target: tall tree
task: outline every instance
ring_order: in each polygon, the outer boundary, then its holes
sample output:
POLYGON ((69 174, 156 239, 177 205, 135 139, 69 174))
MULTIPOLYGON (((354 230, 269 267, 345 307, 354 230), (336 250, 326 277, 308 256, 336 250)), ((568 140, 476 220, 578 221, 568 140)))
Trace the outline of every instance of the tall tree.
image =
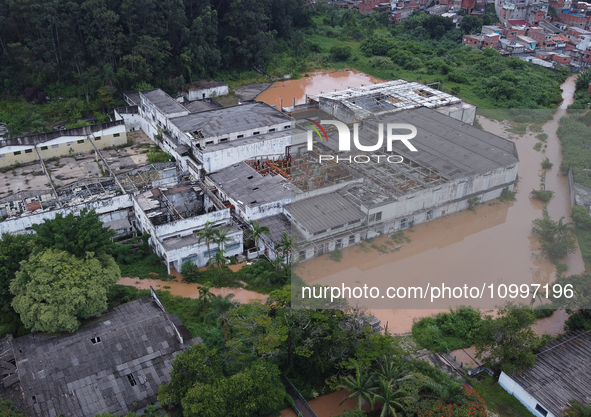
POLYGON ((475 343, 477 358, 481 359, 486 366, 498 372, 502 370, 508 374, 525 370, 533 366, 535 361, 534 350, 538 348, 540 340, 531 327, 537 319, 530 308, 509 303, 504 308, 499 308, 496 319, 489 315, 485 317, 475 343))
POLYGON ((375 395, 378 389, 373 374, 365 370, 362 371, 359 366, 356 366, 354 375, 349 375, 345 377, 341 378, 338 388, 347 390, 351 392, 348 396, 343 399, 340 404, 351 398, 355 398, 357 403, 357 409, 362 410, 364 404, 367 403, 373 410, 375 395))
MULTIPOLYGON (((211 258, 211 248, 210 246, 215 237, 215 230, 212 225, 208 220, 203 229, 197 232, 197 236, 199 244, 203 240, 205 241, 208 251, 208 256, 207 263, 211 258)), ((214 267, 210 264, 211 268, 214 267)))
POLYGON ((67 331, 72 332, 78 329, 81 320, 99 316, 107 307, 107 293, 109 288, 117 282, 120 276, 119 268, 111 256, 103 255, 99 258, 88 255, 84 258, 80 259, 65 251, 54 249, 48 249, 30 256, 29 260, 22 262, 21 266, 10 286, 10 290, 14 296, 12 306, 19 315, 24 325, 34 331, 58 332, 67 331))
POLYGON ((257 220, 253 221, 251 219, 250 223, 252 230, 251 234, 251 238, 255 241, 255 243, 257 250, 257 261, 259 258, 259 243, 261 239, 262 239, 264 235, 270 235, 270 231, 268 227, 266 226, 260 226, 257 220))
POLYGON ((91 252, 97 255, 102 255, 112 250, 114 243, 110 240, 114 233, 111 229, 105 229, 99 220, 98 216, 94 210, 90 211, 83 209, 77 217, 71 213, 64 217, 62 214, 57 214, 55 218, 38 225, 33 225, 33 229, 36 233, 35 238, 37 244, 44 248, 51 248, 66 251, 74 255, 79 258, 85 258, 87 252, 91 252))
POLYGON ((32 241, 34 235, 20 235, 2 234, 0 242, 0 311, 5 312, 12 311, 12 304, 13 296, 9 290, 11 281, 15 278, 16 273, 21 267, 21 262, 27 260, 33 249, 32 241))

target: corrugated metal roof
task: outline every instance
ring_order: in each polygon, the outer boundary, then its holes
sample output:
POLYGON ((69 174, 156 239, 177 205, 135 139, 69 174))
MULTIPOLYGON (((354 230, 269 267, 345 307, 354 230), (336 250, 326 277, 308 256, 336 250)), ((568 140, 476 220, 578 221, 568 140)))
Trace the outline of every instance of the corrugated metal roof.
POLYGON ((564 336, 550 343, 537 355, 534 367, 520 374, 512 375, 512 379, 531 395, 544 407, 556 416, 562 415, 562 411, 568 406, 570 401, 574 399, 586 404, 591 403, 591 332, 576 332, 564 336))
POLYGON ((340 195, 336 193, 331 193, 302 200, 292 203, 288 210, 299 224, 300 223, 309 233, 314 233, 321 232, 329 228, 345 225, 351 222, 358 221, 365 218, 365 214, 360 211, 357 206, 340 195))

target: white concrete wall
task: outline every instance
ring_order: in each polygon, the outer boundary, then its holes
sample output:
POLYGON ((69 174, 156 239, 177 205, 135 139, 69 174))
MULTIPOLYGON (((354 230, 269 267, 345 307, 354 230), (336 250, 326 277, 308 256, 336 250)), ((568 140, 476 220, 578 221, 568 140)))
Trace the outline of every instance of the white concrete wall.
POLYGON ((197 150, 197 156, 200 152, 202 156, 203 167, 207 173, 215 172, 237 163, 250 159, 254 159, 258 157, 268 157, 269 159, 278 158, 284 158, 286 149, 291 143, 291 136, 286 136, 279 138, 273 139, 221 149, 217 151, 203 153, 197 150))
MULTIPOLYGON (((212 242, 210 244, 211 256, 207 256, 208 250, 205 241, 199 242, 176 249, 166 251, 161 240, 155 242, 157 253, 161 253, 169 268, 169 274, 171 264, 179 272, 181 272, 183 263, 188 262, 192 262, 199 267, 206 266, 209 259, 214 256, 218 249, 218 245, 212 242)), ((228 234, 228 238, 232 240, 224 244, 225 255, 227 258, 242 254, 243 250, 243 234, 241 230, 237 230, 228 234)))
POLYGON ((206 98, 223 96, 228 94, 228 85, 223 85, 219 86, 208 88, 189 90, 185 95, 188 101, 192 101, 199 100, 206 98))
POLYGON ((125 113, 121 114, 115 110, 115 120, 124 120, 125 126, 127 132, 133 131, 142 130, 142 123, 144 120, 138 113, 134 114, 129 114, 125 113))
POLYGON ((7 233, 15 234, 26 233, 31 229, 33 224, 40 224, 46 220, 52 220, 59 213, 65 216, 71 213, 75 215, 79 215, 80 211, 85 208, 89 210, 94 209, 99 216, 103 214, 130 208, 133 206, 131 195, 122 195, 64 208, 38 213, 26 215, 22 217, 14 218, 0 222, 0 234, 7 233))
POLYGON ((527 392, 518 384, 506 374, 502 371, 498 381, 498 382, 508 393, 512 395, 520 401, 534 416, 541 417, 560 417, 556 416, 548 410, 547 416, 545 416, 535 409, 538 404, 542 407, 547 410, 547 409, 544 405, 539 403, 536 399, 527 392))

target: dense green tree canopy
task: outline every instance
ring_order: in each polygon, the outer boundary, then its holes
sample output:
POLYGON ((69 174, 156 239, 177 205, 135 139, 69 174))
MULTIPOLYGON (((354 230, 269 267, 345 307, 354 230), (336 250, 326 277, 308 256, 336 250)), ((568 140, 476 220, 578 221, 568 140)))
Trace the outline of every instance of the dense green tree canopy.
POLYGON ((71 213, 64 217, 62 214, 57 214, 55 218, 51 220, 46 220, 41 224, 32 226, 36 233, 35 238, 37 244, 44 248, 51 248, 66 251, 74 255, 79 258, 84 258, 87 252, 91 252, 97 255, 101 255, 106 253, 111 249, 113 244, 110 239, 114 233, 112 230, 104 228, 95 211, 88 211, 84 208, 79 215, 75 216, 71 213))
POLYGON ((19 235, 3 234, 0 241, 0 311, 6 312, 12 310, 11 304, 13 297, 9 290, 10 283, 15 277, 16 272, 20 269, 20 262, 26 260, 32 252, 33 247, 32 243, 33 235, 19 235))
POLYGON ((21 268, 16 274, 16 278, 11 282, 10 290, 14 296, 13 308, 19 315, 24 325, 34 331, 58 332, 65 331, 73 332, 78 329, 82 320, 98 316, 107 308, 107 290, 118 281, 120 274, 119 268, 111 256, 94 257, 89 254, 82 260, 67 252, 55 249, 48 249, 31 255, 29 259, 21 263, 21 268))
POLYGON ((27 87, 31 99, 45 101, 45 96, 86 97, 87 101, 100 96, 99 88, 108 87, 107 94, 132 88, 136 84, 143 81, 162 86, 170 86, 169 81, 181 77, 185 83, 211 76, 220 69, 242 69, 267 64, 278 38, 290 39, 296 28, 306 26, 310 20, 303 0, 223 0, 214 2, 191 0, 75 0, 66 2, 57 0, 33 0, 29 1, 1 0, 0 5, 0 77, 4 82, 0 86, 0 95, 21 95, 27 87))
POLYGON ((531 309, 524 306, 517 306, 509 303, 505 307, 498 310, 497 318, 487 315, 483 321, 475 342, 477 357, 481 359, 486 366, 497 371, 502 370, 509 374, 516 371, 522 371, 533 366, 535 361, 534 350, 540 346, 540 339, 530 326, 537 320, 531 309))

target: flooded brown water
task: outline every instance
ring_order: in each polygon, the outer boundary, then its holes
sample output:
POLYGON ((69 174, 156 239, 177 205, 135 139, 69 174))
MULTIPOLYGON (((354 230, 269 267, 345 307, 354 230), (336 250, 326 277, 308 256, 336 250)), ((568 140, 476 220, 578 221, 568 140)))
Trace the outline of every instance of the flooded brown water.
MULTIPOLYGON (((173 295, 189 298, 199 298, 199 285, 180 282, 180 280, 169 281, 165 281, 153 279, 143 279, 123 277, 119 280, 118 284, 123 285, 133 286, 139 289, 148 289, 152 287, 156 290, 168 291, 173 295)), ((252 300, 256 300, 266 301, 267 295, 261 294, 253 291, 249 291, 242 288, 229 288, 210 288, 211 293, 225 297, 230 294, 234 295, 233 300, 243 303, 247 303, 252 300)))
MULTIPOLYGON (((309 405, 318 417, 328 417, 335 416, 342 413, 347 410, 355 408, 357 404, 355 399, 349 399, 342 404, 339 403, 351 393, 345 390, 341 390, 333 393, 321 396, 308 402, 309 405)), ((285 409, 281 411, 281 417, 297 417, 297 415, 293 409, 285 409)), ((364 411, 370 411, 369 407, 366 404, 364 411)))
MULTIPOLYGON (((394 283, 398 286, 414 286, 445 282, 449 285, 515 284, 530 283, 547 284, 555 279, 555 266, 539 254, 539 243, 531 233, 531 221, 542 216, 543 203, 530 197, 529 191, 540 186, 541 163, 547 156, 555 166, 546 174, 546 188, 556 193, 548 205, 549 214, 554 220, 570 214, 567 178, 558 171, 562 159, 560 143, 556 135, 559 120, 565 112, 564 108, 571 102, 574 89, 574 77, 570 77, 562 86, 565 101, 552 120, 544 125, 544 132, 548 134, 547 149, 543 152, 534 151, 533 147, 538 141, 534 132, 519 136, 506 132, 509 124, 478 118, 484 129, 506 138, 513 137, 520 157, 517 201, 513 203, 484 204, 476 207, 476 213, 468 211, 453 214, 417 226, 405 233, 413 242, 403 245, 400 251, 383 254, 374 249, 365 251, 356 246, 343 249, 343 259, 339 263, 329 260, 327 255, 302 263, 298 273, 309 283, 341 286, 342 282, 357 282, 386 289, 394 283)), ((431 315, 440 311, 432 309, 427 301, 419 303, 409 300, 405 303, 398 301, 392 308, 368 307, 394 333, 409 332, 414 318, 431 315)), ((567 257, 568 274, 579 273, 584 270, 582 255, 578 252, 567 257)), ((373 242, 380 246, 387 238, 381 237, 373 242)), ((484 307, 494 309, 495 303, 484 307)), ((439 306, 445 310, 449 304, 439 306)))
POLYGON ((300 104, 304 103, 306 95, 313 95, 341 90, 353 87, 358 87, 381 82, 381 80, 363 73, 350 70, 342 70, 340 71, 319 71, 312 74, 308 77, 303 77, 297 80, 291 80, 275 82, 271 86, 256 97, 256 100, 263 101, 271 105, 275 105, 280 108, 282 99, 284 107, 292 106, 295 98, 295 104, 300 104))

